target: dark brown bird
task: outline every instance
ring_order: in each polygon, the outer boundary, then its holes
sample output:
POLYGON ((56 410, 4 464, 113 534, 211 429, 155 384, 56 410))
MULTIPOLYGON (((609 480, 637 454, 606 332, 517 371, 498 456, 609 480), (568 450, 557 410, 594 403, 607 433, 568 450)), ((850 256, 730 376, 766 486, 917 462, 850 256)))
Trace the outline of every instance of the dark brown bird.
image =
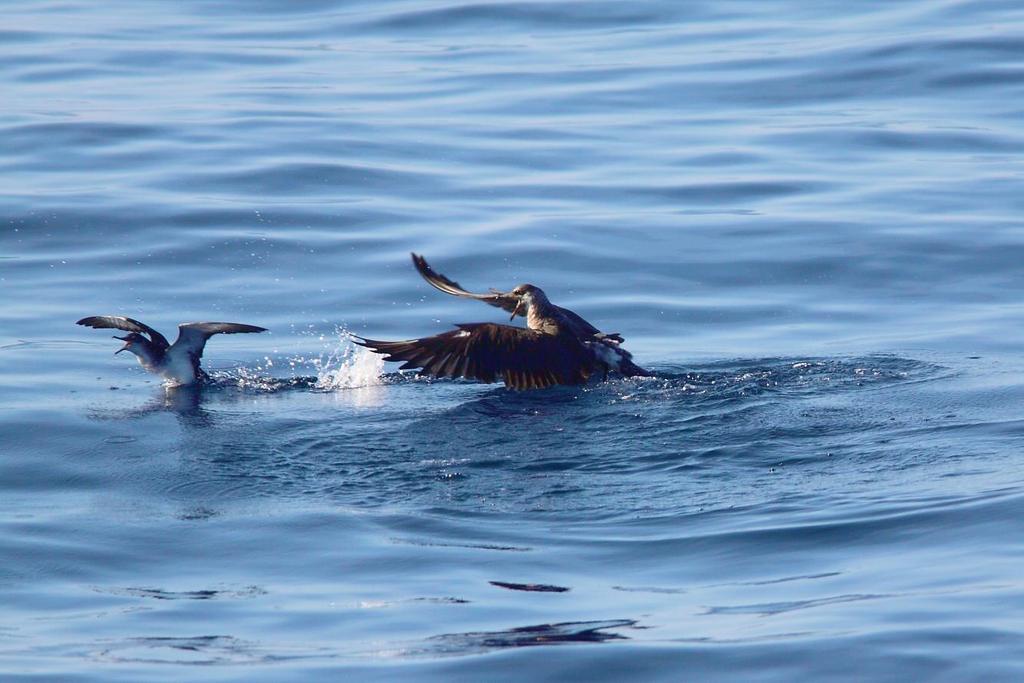
POLYGON ((488 294, 471 293, 455 282, 433 270, 423 257, 413 253, 413 265, 429 284, 447 294, 479 300, 510 312, 512 320, 518 315, 526 318, 526 328, 493 323, 472 323, 455 325, 458 329, 429 337, 404 341, 380 341, 356 337, 356 343, 386 356, 385 360, 404 362, 400 369, 421 369, 421 373, 439 377, 464 377, 489 383, 501 379, 508 387, 518 390, 544 388, 556 385, 580 385, 596 374, 605 379, 610 371, 624 376, 651 375, 647 371, 633 363, 631 354, 620 347, 623 339, 618 333, 604 334, 574 312, 551 303, 543 291, 534 285, 522 284, 507 292, 492 289, 488 294))

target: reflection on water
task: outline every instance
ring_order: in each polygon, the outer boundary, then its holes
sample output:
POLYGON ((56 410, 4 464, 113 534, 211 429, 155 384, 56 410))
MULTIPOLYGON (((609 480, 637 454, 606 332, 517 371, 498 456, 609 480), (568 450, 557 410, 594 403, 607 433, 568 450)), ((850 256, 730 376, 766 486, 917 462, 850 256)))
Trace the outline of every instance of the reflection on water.
POLYGON ((130 420, 143 418, 158 413, 166 412, 173 413, 183 426, 193 428, 213 428, 217 420, 215 414, 203 408, 204 396, 214 389, 198 385, 171 387, 159 387, 147 402, 137 407, 113 408, 98 406, 91 408, 88 414, 94 420, 130 420))

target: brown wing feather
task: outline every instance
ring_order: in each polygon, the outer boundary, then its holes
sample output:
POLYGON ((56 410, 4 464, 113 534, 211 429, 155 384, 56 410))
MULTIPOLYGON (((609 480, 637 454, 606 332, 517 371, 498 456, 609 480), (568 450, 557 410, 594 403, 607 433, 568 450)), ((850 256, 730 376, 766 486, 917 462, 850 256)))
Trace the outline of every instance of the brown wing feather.
MULTIPOLYGON (((450 295, 476 299, 483 302, 503 309, 510 313, 515 311, 519 303, 519 298, 494 290, 487 294, 472 293, 464 289, 458 283, 435 271, 426 261, 423 256, 412 253, 412 261, 417 270, 424 279, 435 288, 450 295)), ((521 309, 519 315, 525 315, 525 309, 521 309)))
POLYGON ((79 320, 75 324, 91 327, 97 329, 117 329, 125 331, 140 333, 148 335, 154 344, 164 350, 168 348, 169 344, 166 338, 154 329, 136 320, 121 316, 91 316, 79 320))
POLYGON ((489 383, 501 379, 512 389, 546 388, 556 384, 575 385, 584 383, 593 372, 593 359, 586 349, 573 338, 546 334, 528 329, 490 323, 459 324, 457 329, 427 338, 393 342, 356 338, 356 343, 387 356, 384 360, 404 363, 400 369, 420 368, 423 373, 439 377, 464 377, 489 383))

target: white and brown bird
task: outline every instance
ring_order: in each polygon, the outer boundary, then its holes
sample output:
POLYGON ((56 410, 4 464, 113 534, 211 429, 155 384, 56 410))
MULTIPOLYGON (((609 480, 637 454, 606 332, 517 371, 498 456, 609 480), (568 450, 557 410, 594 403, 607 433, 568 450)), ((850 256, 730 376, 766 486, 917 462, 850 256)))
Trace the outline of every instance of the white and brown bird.
POLYGON ((412 254, 413 264, 428 283, 446 294, 475 299, 506 310, 514 321, 516 315, 526 317, 526 328, 494 323, 456 324, 457 329, 429 337, 404 341, 380 341, 356 337, 356 343, 386 356, 385 360, 405 362, 399 369, 421 369, 421 373, 438 377, 463 377, 489 383, 500 379, 510 388, 519 390, 545 388, 555 385, 580 385, 595 375, 605 379, 610 371, 626 376, 646 376, 652 374, 633 363, 631 354, 620 346, 624 339, 617 333, 605 334, 572 311, 551 303, 543 291, 534 285, 522 284, 507 292, 492 289, 488 294, 471 293, 455 282, 433 270, 422 256, 412 254))
POLYGON ((255 333, 264 332, 265 328, 245 324, 218 322, 197 322, 180 324, 178 336, 174 344, 169 344, 166 338, 154 329, 138 321, 123 316, 93 316, 80 319, 76 324, 99 329, 117 329, 129 332, 125 337, 113 337, 126 343, 114 355, 126 350, 135 354, 143 368, 166 379, 168 384, 175 386, 188 385, 207 380, 209 376, 199 367, 206 343, 213 334, 255 333))

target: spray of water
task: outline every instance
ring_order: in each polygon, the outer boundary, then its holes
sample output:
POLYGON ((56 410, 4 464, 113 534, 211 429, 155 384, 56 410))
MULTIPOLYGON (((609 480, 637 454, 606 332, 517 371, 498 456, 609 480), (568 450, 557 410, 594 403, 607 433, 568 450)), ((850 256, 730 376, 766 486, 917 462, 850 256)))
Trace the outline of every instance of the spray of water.
POLYGON ((337 343, 334 348, 322 356, 314 363, 317 368, 316 388, 326 390, 353 389, 383 384, 384 364, 383 357, 365 348, 354 345, 348 332, 343 329, 337 329, 337 343))
POLYGON ((329 391, 356 389, 379 386, 385 383, 383 360, 381 356, 353 343, 351 335, 343 328, 337 327, 333 334, 301 333, 307 336, 316 335, 324 350, 317 356, 302 355, 267 357, 259 365, 209 372, 215 383, 221 386, 235 386, 242 389, 270 392, 302 388, 329 391), (292 377, 281 377, 278 367, 288 367, 292 377))

